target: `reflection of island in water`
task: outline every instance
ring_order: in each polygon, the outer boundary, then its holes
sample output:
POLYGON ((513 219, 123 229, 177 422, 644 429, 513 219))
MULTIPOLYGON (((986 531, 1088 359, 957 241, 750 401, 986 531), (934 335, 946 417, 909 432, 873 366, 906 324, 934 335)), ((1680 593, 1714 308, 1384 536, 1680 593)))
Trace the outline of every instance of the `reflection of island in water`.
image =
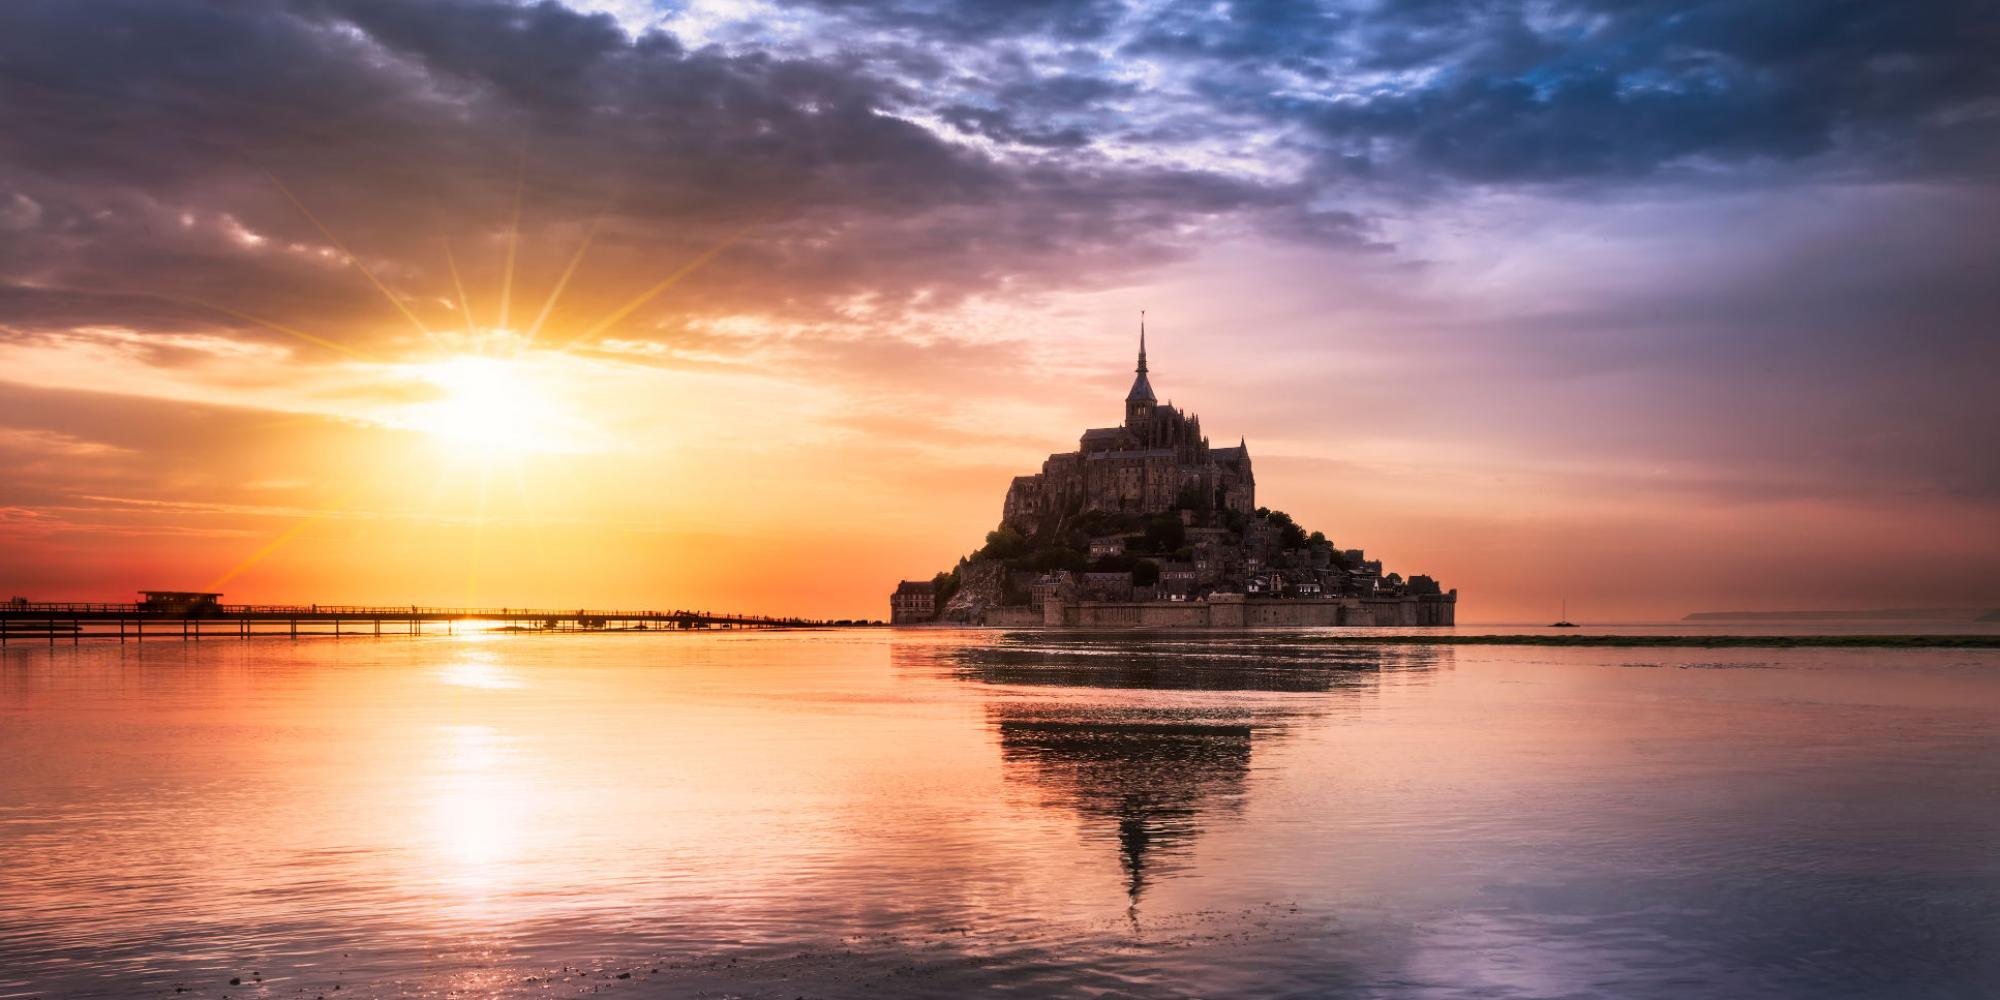
POLYGON ((1122 719, 1089 721, 1008 717, 1003 708, 997 727, 1009 777, 1022 777, 1086 817, 1114 823, 1130 901, 1136 907, 1151 874, 1174 870, 1173 858, 1190 848, 1204 810, 1220 808, 1233 812, 1241 796, 1251 757, 1252 726, 1237 724, 1122 719))
POLYGON ((947 647, 939 664, 959 679, 1009 688, 1065 688, 1061 701, 1003 699, 987 706, 1009 779, 1035 788, 1045 805, 1069 808, 1084 818, 1092 832, 1114 830, 1131 905, 1136 908, 1150 881, 1178 870, 1205 821, 1237 813, 1246 792, 1255 742, 1278 740, 1303 721, 1323 716, 1342 698, 1377 691, 1385 674, 1426 673, 1452 654, 1449 648, 1410 647, 1313 649, 1262 636, 1191 640, 1176 637, 1076 638, 1019 632, 990 645, 947 647), (1171 703, 1144 694, 1148 691, 1178 692, 1171 703), (1103 697, 1091 698, 1077 689, 1099 689, 1103 697))

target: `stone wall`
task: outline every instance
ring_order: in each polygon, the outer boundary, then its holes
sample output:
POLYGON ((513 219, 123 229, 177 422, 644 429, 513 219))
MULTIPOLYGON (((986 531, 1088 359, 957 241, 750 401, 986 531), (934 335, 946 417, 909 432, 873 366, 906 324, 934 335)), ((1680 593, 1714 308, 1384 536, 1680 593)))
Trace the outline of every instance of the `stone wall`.
POLYGON ((1039 608, 1019 607, 992 607, 985 611, 983 624, 992 627, 1020 627, 1039 626, 1045 623, 1043 610, 1039 608))
MULTIPOLYGON (((1046 602, 1038 623, 1050 626, 1097 628, 1136 628, 1349 627, 1451 625, 1454 621, 1455 602, 1448 599, 1407 598, 1306 600, 1245 600, 1235 594, 1233 600, 1174 602, 1046 602)), ((1026 620, 1007 624, 1031 624, 1026 620)), ((998 624, 989 615, 988 624, 998 624)))

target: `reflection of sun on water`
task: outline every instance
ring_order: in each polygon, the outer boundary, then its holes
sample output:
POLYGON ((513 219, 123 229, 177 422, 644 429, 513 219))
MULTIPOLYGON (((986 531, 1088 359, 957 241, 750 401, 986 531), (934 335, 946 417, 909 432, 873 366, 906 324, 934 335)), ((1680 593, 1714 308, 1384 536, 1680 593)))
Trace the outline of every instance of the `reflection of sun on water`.
POLYGON ((499 663, 491 653, 472 652, 446 665, 439 671, 439 679, 444 683, 456 686, 486 689, 510 689, 524 686, 520 678, 499 663))
POLYGON ((440 859, 449 866, 439 872, 443 880, 480 895, 497 890, 510 879, 506 872, 507 864, 520 854, 515 815, 528 794, 518 775, 518 762, 510 741, 489 725, 449 725, 440 727, 435 791, 432 798, 434 847, 440 859))

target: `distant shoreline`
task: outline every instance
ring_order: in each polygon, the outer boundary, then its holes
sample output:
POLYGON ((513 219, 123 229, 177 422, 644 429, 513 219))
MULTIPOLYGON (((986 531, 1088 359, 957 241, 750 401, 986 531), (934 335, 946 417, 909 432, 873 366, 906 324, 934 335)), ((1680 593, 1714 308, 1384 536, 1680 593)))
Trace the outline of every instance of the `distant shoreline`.
POLYGON ((1977 607, 1973 608, 1925 608, 1846 610, 1735 611, 1707 611, 1688 614, 1682 618, 1682 622, 1871 622, 1967 622, 2000 621, 2000 609, 1977 607))
POLYGON ((1740 647, 1789 648, 1798 647, 2000 649, 2000 635, 1738 635, 1624 635, 1516 634, 1471 635, 1441 634, 1385 634, 1369 635, 1313 636, 1295 640, 1332 645, 1494 645, 1498 646, 1719 648, 1740 647))

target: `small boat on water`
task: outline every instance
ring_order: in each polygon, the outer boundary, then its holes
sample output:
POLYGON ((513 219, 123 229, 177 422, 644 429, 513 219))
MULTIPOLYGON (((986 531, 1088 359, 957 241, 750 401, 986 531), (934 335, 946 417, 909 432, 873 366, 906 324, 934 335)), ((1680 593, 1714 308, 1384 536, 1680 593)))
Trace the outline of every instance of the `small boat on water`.
POLYGON ((1567 619, 1566 606, 1566 598, 1564 598, 1562 604, 1562 613, 1558 620, 1548 627, 1557 628, 1575 628, 1580 627, 1567 619))

